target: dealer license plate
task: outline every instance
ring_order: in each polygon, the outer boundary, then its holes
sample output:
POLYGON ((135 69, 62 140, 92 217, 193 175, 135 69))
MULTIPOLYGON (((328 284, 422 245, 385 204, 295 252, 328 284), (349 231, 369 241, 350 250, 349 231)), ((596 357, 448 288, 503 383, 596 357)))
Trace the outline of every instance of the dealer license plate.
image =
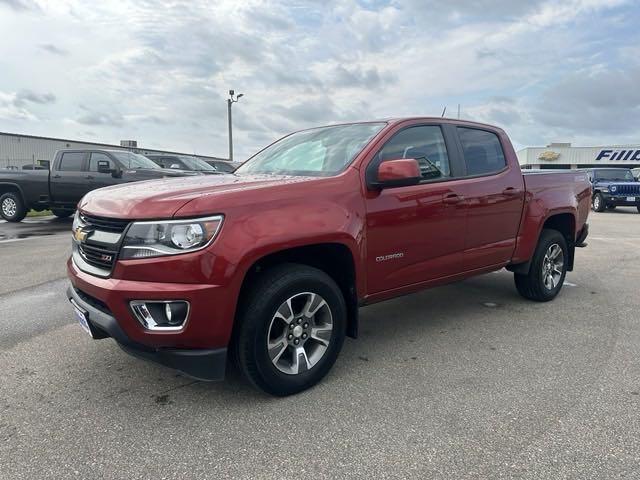
POLYGON ((627 197, 626 200, 628 202, 635 202, 635 197, 627 197))
POLYGON ((75 316, 77 320, 80 325, 89 335, 93 337, 85 313, 73 302, 71 302, 73 307, 75 316))

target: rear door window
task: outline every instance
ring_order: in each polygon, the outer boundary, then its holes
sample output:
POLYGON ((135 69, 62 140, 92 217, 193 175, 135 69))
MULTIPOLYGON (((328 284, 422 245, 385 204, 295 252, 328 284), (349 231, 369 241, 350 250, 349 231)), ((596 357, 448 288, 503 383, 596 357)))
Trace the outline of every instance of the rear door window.
POLYGON ((498 136, 494 133, 483 130, 463 127, 457 127, 458 136, 462 145, 464 158, 468 175, 472 176, 477 175, 488 175, 502 171, 506 166, 506 159, 498 136))
POLYGON ((83 163, 85 154, 82 152, 66 152, 62 154, 59 169, 61 171, 82 171, 83 163))

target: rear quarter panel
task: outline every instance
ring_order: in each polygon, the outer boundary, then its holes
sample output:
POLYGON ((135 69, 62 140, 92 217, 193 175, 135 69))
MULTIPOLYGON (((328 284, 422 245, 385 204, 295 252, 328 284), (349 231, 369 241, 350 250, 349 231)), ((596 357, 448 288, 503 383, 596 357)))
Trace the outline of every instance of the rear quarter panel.
POLYGON ((526 192, 524 209, 512 263, 516 264, 528 261, 532 256, 538 241, 539 236, 546 220, 557 214, 572 214, 574 221, 573 239, 574 241, 586 222, 590 208, 591 188, 586 173, 575 171, 565 171, 563 172, 529 172, 523 174, 526 192))
POLYGON ((12 171, 0 172, 0 192, 4 191, 3 187, 17 187, 28 206, 32 206, 37 203, 41 196, 49 196, 49 170, 21 170, 19 171, 12 171))

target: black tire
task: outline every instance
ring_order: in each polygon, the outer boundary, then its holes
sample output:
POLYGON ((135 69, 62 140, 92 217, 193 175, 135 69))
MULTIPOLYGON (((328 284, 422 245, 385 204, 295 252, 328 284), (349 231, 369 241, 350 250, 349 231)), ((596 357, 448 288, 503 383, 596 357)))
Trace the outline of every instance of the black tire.
POLYGON ((57 217, 62 219, 63 218, 67 218, 74 214, 74 211, 70 210, 60 209, 51 209, 52 213, 57 217))
POLYGON ((0 196, 0 214, 2 218, 9 222, 19 222, 24 219, 27 213, 27 210, 20 194, 15 192, 9 192, 0 196))
MULTIPOLYGON (((284 396, 294 394, 309 388, 319 382, 328 372, 334 364, 343 345, 346 330, 347 310, 342 292, 333 279, 322 271, 308 266, 295 264, 283 264, 265 271, 255 282, 243 300, 244 307, 238 314, 238 326, 233 347, 240 370, 253 386, 275 396, 284 396), (289 299, 297 295, 303 295, 308 292, 318 295, 324 300, 329 309, 333 324, 325 351, 311 368, 295 374, 282 372, 272 361, 267 346, 271 326, 276 312, 289 299)), ((293 360, 293 346, 288 346, 285 352, 293 360)), ((295 356, 301 366, 306 358, 306 352, 305 357, 295 356)), ((306 345, 314 346, 310 335, 306 345)), ((286 338, 287 328, 285 323, 283 328, 286 338)), ((304 366, 309 366, 305 360, 304 366)), ((291 342, 285 338, 284 342, 291 342)))
POLYGON ((545 302, 552 300, 557 296, 563 285, 567 270, 568 254, 568 250, 565 237, 558 231, 545 228, 542 232, 532 260, 528 274, 514 274, 515 285, 519 293, 525 298, 536 301, 545 302), (557 282, 551 289, 545 283, 545 257, 549 250, 553 245, 557 245, 561 250, 563 263, 561 269, 561 273, 557 282))
POLYGON ((638 213, 640 213, 640 206, 637 206, 638 213))
POLYGON ((601 193, 597 193, 593 196, 592 203, 592 209, 597 212, 602 212, 604 211, 606 207, 606 203, 601 193))

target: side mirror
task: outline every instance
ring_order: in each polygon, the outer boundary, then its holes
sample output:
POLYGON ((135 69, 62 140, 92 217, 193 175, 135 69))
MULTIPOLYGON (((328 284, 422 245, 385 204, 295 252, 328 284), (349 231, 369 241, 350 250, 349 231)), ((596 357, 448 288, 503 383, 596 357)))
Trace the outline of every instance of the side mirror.
POLYGON ((110 163, 107 161, 101 160, 103 161, 98 161, 97 165, 97 169, 98 173, 105 173, 109 174, 113 172, 112 171, 110 167, 110 163))
POLYGON ((379 188, 386 188, 415 185, 421 181, 422 177, 419 164, 416 159, 396 159, 384 161, 378 166, 377 177, 373 186, 379 188))

